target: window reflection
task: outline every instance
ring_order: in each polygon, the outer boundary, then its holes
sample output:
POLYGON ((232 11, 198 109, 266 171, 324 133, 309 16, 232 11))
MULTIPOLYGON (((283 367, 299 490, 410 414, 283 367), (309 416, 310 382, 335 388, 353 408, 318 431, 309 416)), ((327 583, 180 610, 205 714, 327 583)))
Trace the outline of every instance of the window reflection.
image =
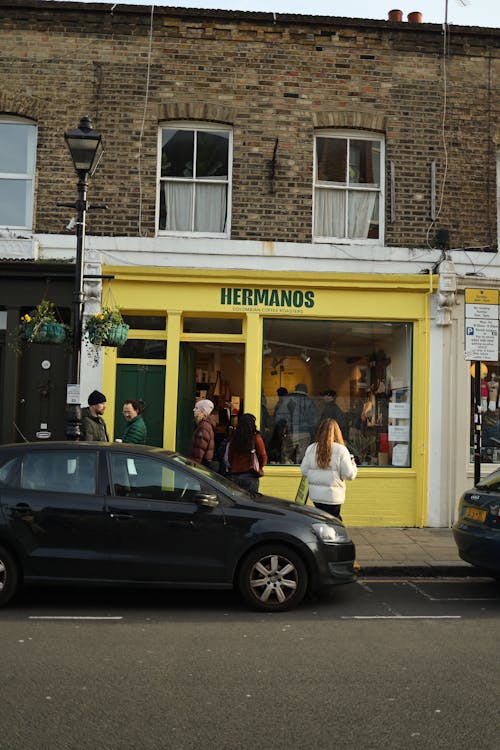
POLYGON ((299 464, 306 448, 314 439, 317 425, 322 418, 335 418, 341 428, 345 442, 355 456, 359 465, 380 467, 387 466, 402 467, 410 465, 411 445, 411 373, 412 323, 337 321, 269 320, 263 323, 264 352, 263 357, 261 422, 260 429, 264 436, 270 462, 280 464, 299 464))

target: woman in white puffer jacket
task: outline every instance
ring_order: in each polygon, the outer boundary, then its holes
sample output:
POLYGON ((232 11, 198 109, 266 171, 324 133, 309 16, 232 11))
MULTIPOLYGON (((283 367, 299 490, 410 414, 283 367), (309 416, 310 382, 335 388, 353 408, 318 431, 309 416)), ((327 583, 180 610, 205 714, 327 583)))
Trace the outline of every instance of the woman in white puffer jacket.
POLYGON ((345 446, 339 424, 333 419, 325 419, 319 424, 315 442, 308 446, 301 464, 301 472, 309 481, 309 497, 316 507, 331 514, 342 520, 340 515, 341 507, 345 501, 345 480, 354 480, 357 475, 357 467, 353 458, 345 446))

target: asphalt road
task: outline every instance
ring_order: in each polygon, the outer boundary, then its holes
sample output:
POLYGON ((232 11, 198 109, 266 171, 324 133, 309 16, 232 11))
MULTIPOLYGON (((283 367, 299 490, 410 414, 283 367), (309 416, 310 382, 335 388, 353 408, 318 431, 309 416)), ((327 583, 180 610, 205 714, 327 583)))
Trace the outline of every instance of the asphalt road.
POLYGON ((497 750, 500 736, 498 639, 500 618, 500 588, 489 579, 383 581, 376 578, 338 589, 331 598, 305 602, 298 610, 284 614, 261 614, 249 611, 231 593, 56 589, 27 591, 0 615, 1 675, 0 750, 164 750, 228 750, 265 748, 269 750, 379 748, 399 750, 429 748, 497 750))

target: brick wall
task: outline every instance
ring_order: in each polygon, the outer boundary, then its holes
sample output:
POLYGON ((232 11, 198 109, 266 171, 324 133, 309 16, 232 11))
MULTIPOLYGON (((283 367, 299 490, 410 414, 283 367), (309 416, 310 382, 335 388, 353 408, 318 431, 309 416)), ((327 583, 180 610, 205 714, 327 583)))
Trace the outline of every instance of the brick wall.
POLYGON ((311 241, 313 136, 316 128, 329 126, 371 128, 386 134, 386 161, 394 161, 396 178, 395 222, 390 223, 388 198, 386 204, 386 245, 425 247, 430 219, 430 164, 436 162, 439 189, 446 169, 446 182, 438 225, 450 228, 453 247, 496 245, 496 209, 495 144, 500 112, 500 31, 452 29, 449 54, 443 60, 443 37, 440 25, 411 26, 374 21, 358 21, 279 15, 275 23, 271 13, 243 13, 155 9, 149 62, 151 8, 145 7, 94 5, 0 0, 0 112, 30 116, 39 123, 38 142, 36 231, 62 233, 69 211, 55 205, 76 195, 76 180, 62 134, 88 113, 103 136, 105 155, 91 185, 91 200, 109 205, 108 211, 90 212, 88 232, 109 235, 154 235, 158 122, 164 118, 208 118, 234 127, 232 238, 307 242, 311 241), (277 137, 279 141, 274 184, 270 179, 270 162, 277 137), (444 117, 444 65, 446 69, 446 112, 444 117))

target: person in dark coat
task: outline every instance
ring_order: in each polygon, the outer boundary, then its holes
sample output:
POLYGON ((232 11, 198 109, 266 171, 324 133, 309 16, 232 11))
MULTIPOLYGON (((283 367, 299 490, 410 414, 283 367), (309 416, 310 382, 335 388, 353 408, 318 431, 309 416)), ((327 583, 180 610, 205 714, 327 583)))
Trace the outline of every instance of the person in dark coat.
MULTIPOLYGON (((194 407, 193 412, 196 423, 196 427, 191 440, 188 452, 189 459, 190 458, 198 463, 208 466, 214 462, 215 444, 215 421, 212 415, 214 407, 213 402, 207 399, 197 401, 194 407)), ((215 465, 210 467, 216 469, 215 465)))
POLYGON ((106 399, 105 395, 95 389, 88 397, 88 406, 82 410, 81 433, 81 439, 84 441, 109 441, 106 424, 102 416, 106 408, 106 399))
POLYGON ((141 414, 141 406, 139 402, 135 400, 126 400, 123 405, 123 415, 128 423, 122 436, 122 443, 142 444, 146 444, 147 440, 147 430, 146 425, 141 414))
POLYGON ((349 423, 346 415, 341 408, 337 405, 336 400, 337 394, 335 390, 329 389, 321 394, 325 403, 322 413, 320 417, 320 421, 327 419, 334 419, 340 427, 344 440, 349 440, 349 423))
POLYGON ((259 486, 259 475, 252 469, 253 453, 257 458, 260 473, 267 462, 267 456, 264 441, 256 426, 256 419, 253 414, 245 413, 240 417, 236 428, 229 444, 228 456, 230 468, 230 479, 254 495, 258 494, 259 486))
POLYGON ((276 408, 275 415, 276 423, 281 420, 287 422, 287 436, 282 445, 282 462, 287 463, 300 463, 307 447, 315 434, 318 418, 316 407, 312 398, 308 396, 306 384, 300 383, 295 386, 294 391, 280 399, 276 408))

